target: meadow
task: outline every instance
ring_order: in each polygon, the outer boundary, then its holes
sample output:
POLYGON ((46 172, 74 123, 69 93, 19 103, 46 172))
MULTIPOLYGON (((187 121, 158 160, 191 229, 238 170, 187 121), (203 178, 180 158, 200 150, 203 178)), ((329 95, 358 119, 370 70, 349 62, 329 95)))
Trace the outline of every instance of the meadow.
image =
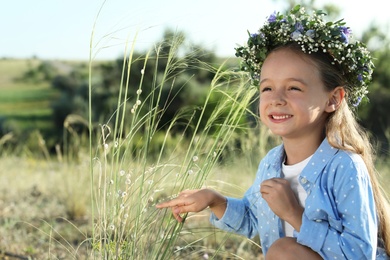
MULTIPOLYGON (((258 242, 221 232, 208 225, 208 212, 188 215, 185 225, 178 225, 171 217, 170 212, 155 209, 155 204, 172 196, 184 188, 212 187, 227 195, 240 196, 250 184, 255 172, 259 156, 243 156, 243 149, 252 150, 253 143, 236 132, 240 125, 240 120, 255 91, 249 92, 250 96, 238 92, 229 94, 216 78, 209 92, 217 91, 226 95, 202 130, 195 121, 195 128, 185 137, 185 131, 179 135, 169 132, 175 124, 175 118, 166 132, 157 131, 159 116, 163 112, 151 107, 146 115, 137 114, 141 107, 133 106, 134 111, 128 117, 118 118, 114 126, 105 124, 95 127, 93 140, 80 136, 68 144, 67 149, 53 155, 49 153, 43 134, 50 125, 47 119, 51 116, 50 103, 57 93, 47 84, 17 80, 37 61, 25 60, 2 60, 0 64, 2 87, 0 114, 10 122, 12 129, 26 130, 31 134, 27 143, 20 142, 16 153, 8 147, 8 143, 14 143, 18 133, 12 131, 2 135, 0 139, 1 156, 0 161, 0 204, 1 224, 0 255, 6 259, 143 259, 195 259, 204 258, 229 259, 234 258, 257 259, 261 252, 258 242), (234 144, 239 138, 242 144, 239 149, 234 144), (141 239, 133 239, 138 233, 141 239), (78 147, 76 157, 75 152, 74 146, 78 147), (119 131, 123 137, 117 138, 119 131), (246 165, 244 174, 242 164, 246 165), (227 106, 229 110, 225 118, 227 106), (218 132, 214 131, 218 124, 218 132)), ((159 99, 159 83, 148 99, 159 99)), ((259 131, 251 131, 245 135, 267 134, 259 131)), ((187 116, 187 111, 177 117, 181 120, 187 116)), ((118 110, 125 105, 119 101, 118 110)), ((131 95, 139 95, 140 89, 131 95)), ((148 102, 136 103, 140 106, 148 102)))
MULTIPOLYGON (((245 76, 232 71, 217 69, 208 87, 208 93, 201 107, 178 112, 161 132, 159 121, 170 105, 159 107, 163 87, 174 86, 175 79, 180 77, 176 69, 188 66, 187 57, 175 59, 177 49, 171 48, 170 52, 163 56, 166 66, 161 75, 156 76, 148 93, 141 95, 145 91, 143 70, 139 71, 139 83, 136 89, 130 87, 124 79, 121 84, 116 109, 108 121, 96 124, 91 121, 91 114, 82 121, 89 121, 87 134, 73 131, 72 124, 77 124, 81 117, 69 117, 63 147, 53 153, 49 152, 43 133, 51 127, 47 120, 51 115, 50 100, 58 94, 47 84, 32 82, 28 83, 15 80, 37 61, 31 60, 0 60, 1 95, 0 100, 0 116, 10 119, 11 129, 28 129, 34 132, 26 143, 19 144, 18 153, 9 150, 7 144, 15 141, 17 133, 9 132, 0 137, 0 219, 1 223, 0 256, 6 259, 260 259, 262 254, 257 237, 252 240, 217 230, 208 223, 209 211, 187 215, 184 225, 176 222, 168 210, 156 210, 156 203, 170 198, 183 189, 211 187, 228 196, 240 197, 252 183, 259 162, 269 148, 281 142, 260 125, 250 125, 241 119, 251 112, 248 108, 253 104, 257 90, 247 86, 245 76), (173 131, 179 123, 182 127, 182 132, 173 131), (211 114, 205 115, 208 106, 213 106, 211 114), (218 95, 218 100, 213 99, 214 95, 218 95)), ((387 157, 379 157, 377 163, 384 188, 390 186, 390 170, 387 157)), ((151 59, 148 53, 142 60, 145 68, 151 59)), ((132 64, 132 51, 126 58, 126 64, 132 64)), ((130 69, 126 71, 124 66, 123 72, 129 78, 130 69)), ((89 92, 93 92, 93 82, 90 81, 89 92)), ((160 59, 157 51, 155 59, 160 59)))

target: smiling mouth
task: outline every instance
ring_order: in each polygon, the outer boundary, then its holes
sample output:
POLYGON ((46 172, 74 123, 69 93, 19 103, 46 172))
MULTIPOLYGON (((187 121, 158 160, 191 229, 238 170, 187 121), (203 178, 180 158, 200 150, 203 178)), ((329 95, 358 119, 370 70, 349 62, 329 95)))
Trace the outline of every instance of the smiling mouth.
POLYGON ((287 119, 292 117, 292 115, 270 115, 271 118, 276 120, 280 120, 287 119))

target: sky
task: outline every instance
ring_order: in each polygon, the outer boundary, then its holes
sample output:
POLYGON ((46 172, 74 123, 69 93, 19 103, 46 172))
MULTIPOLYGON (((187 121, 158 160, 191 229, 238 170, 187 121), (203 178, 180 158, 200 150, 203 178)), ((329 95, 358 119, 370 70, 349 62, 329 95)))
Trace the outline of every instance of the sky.
MULTIPOLYGON (((198 44, 222 57, 229 57, 234 55, 234 48, 245 43, 247 38, 247 31, 256 32, 258 28, 262 26, 267 16, 273 12, 286 10, 287 4, 282 0, 199 0, 193 1, 177 0, 35 0, 13 0, 0 3, 0 58, 27 58, 36 57, 44 59, 87 60, 91 52, 94 59, 115 59, 123 56, 127 43, 129 47, 134 41, 136 50, 144 51, 152 48, 156 42, 162 39, 163 33, 167 28, 184 32, 188 41, 194 44, 198 44)), ((373 22, 383 26, 383 31, 389 33, 390 17, 381 0, 364 1, 360 0, 316 0, 319 6, 325 1, 334 3, 342 9, 341 16, 357 37, 373 22)))

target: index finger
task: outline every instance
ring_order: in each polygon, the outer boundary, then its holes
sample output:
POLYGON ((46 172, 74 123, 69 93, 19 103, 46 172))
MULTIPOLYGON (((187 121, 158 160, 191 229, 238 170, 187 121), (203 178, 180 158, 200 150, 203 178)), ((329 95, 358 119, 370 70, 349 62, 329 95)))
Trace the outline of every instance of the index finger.
POLYGON ((169 201, 163 202, 156 205, 157 208, 166 208, 170 207, 185 206, 185 204, 180 198, 176 198, 174 199, 173 199, 169 201))

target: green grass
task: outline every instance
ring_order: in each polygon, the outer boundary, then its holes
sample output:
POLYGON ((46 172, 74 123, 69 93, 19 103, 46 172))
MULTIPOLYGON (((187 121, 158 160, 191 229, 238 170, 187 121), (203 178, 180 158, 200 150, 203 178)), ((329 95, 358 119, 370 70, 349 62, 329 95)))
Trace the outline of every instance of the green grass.
POLYGON ((14 87, 14 80, 18 78, 24 74, 29 68, 32 68, 38 66, 40 62, 39 60, 31 59, 0 59, 0 89, 3 90, 5 89, 14 87))
POLYGON ((51 105, 57 93, 54 89, 51 88, 49 82, 42 82, 38 83, 24 82, 19 80, 26 71, 38 65, 41 61, 35 60, 12 60, 4 59, 0 61, 0 89, 1 93, 0 98, 0 117, 6 120, 8 126, 15 131, 22 132, 28 130, 37 129, 42 131, 46 131, 52 128, 52 117, 51 105))

